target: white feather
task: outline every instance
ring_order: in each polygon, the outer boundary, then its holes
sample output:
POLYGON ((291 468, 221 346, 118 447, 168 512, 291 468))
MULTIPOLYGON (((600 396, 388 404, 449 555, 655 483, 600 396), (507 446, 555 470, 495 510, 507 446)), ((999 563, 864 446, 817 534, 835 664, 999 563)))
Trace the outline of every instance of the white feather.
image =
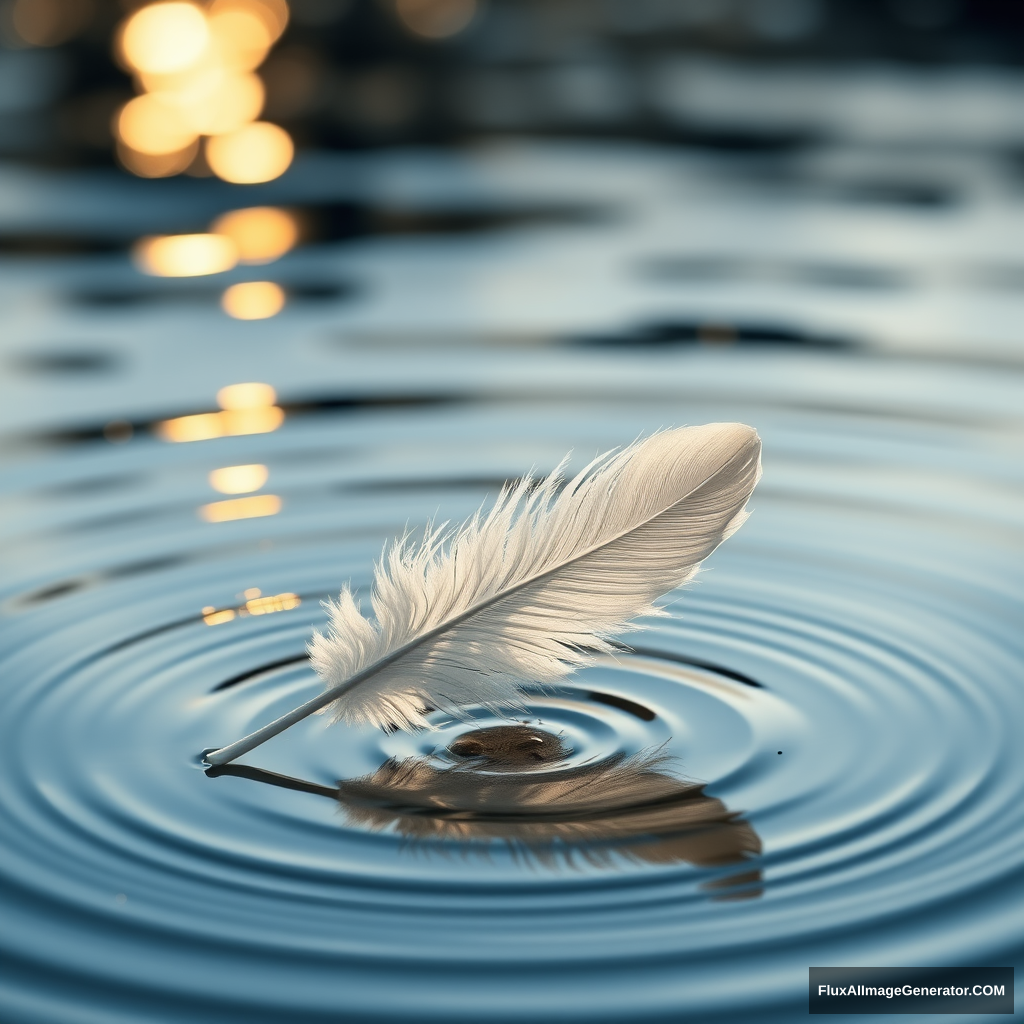
POLYGON ((429 706, 458 714, 468 705, 479 703, 503 712, 521 706, 523 683, 555 683, 597 653, 611 651, 610 639, 625 630, 634 617, 659 613, 651 602, 690 579, 707 556, 746 520, 744 507, 760 475, 760 441, 753 428, 730 422, 664 431, 597 458, 571 481, 563 484, 562 465, 538 485, 526 480, 505 489, 488 512, 482 509, 457 529, 431 528, 417 545, 405 537, 386 550, 378 566, 371 600, 373 619, 364 618, 348 586, 331 605, 327 634, 316 633, 310 645, 311 661, 329 691, 341 688, 341 696, 329 706, 338 720, 410 727, 420 725, 429 706))

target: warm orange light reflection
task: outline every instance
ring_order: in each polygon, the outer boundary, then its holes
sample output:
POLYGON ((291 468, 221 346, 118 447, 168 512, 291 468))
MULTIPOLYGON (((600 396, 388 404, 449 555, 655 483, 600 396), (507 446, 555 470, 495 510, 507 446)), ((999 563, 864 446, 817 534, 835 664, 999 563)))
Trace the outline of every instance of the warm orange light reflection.
POLYGON ((193 141, 190 145, 179 151, 157 155, 138 152, 125 145, 119 140, 117 146, 118 160, 129 170, 140 177, 153 178, 168 177, 182 172, 191 165, 199 151, 198 140, 193 141))
POLYGON ((208 478, 210 484, 216 491, 227 494, 239 494, 259 490, 266 482, 268 478, 268 468, 262 464, 247 464, 220 468, 210 472, 208 478))
MULTIPOLYGON (((149 177, 178 173, 189 166, 180 157, 155 163, 136 157, 180 154, 201 135, 211 141, 208 146, 206 163, 214 174, 234 183, 266 182, 281 175, 291 162, 294 149, 290 136, 281 127, 257 121, 265 102, 265 87, 255 72, 288 23, 287 0, 214 0, 205 6, 183 0, 159 0, 136 9, 120 26, 116 47, 121 64, 132 73, 140 95, 125 105, 114 127, 125 168, 149 177)), ((37 10, 63 4, 86 8, 94 0, 13 0, 14 4, 37 10)))
POLYGON ((268 122, 255 122, 233 132, 208 139, 205 152, 208 163, 216 175, 226 181, 243 184, 256 183, 273 180, 285 172, 293 160, 294 148, 291 138, 285 130, 268 122))
POLYGON ((230 621, 236 617, 236 613, 235 609, 228 609, 218 610, 213 606, 208 606, 203 608, 203 620, 208 625, 216 625, 225 622, 230 621))
POLYGON ((249 72, 260 65, 266 56, 273 42, 272 34, 265 21, 255 11, 237 6, 212 12, 208 22, 212 40, 220 64, 227 68, 249 72))
POLYGON ((145 99, 172 110, 178 121, 194 134, 213 135, 235 131, 254 120, 261 112, 265 98, 265 90, 262 82, 256 74, 228 71, 218 66, 174 75, 146 76, 142 80, 151 90, 149 94, 131 102, 136 104, 145 99))
POLYGON ((191 145, 199 135, 189 123, 181 107, 158 94, 147 94, 132 99, 121 110, 116 121, 116 133, 121 142, 131 149, 144 154, 157 155, 174 153, 191 145))
POLYGON ((396 0, 396 12, 406 28, 415 34, 430 39, 439 39, 451 37, 464 30, 472 21, 476 11, 476 0, 396 0))
POLYGON ((278 406, 232 410, 179 417, 158 423, 154 429, 163 440, 180 443, 204 440, 227 436, 236 436, 271 432, 278 429, 284 421, 285 413, 278 406))
POLYGON ((288 592, 279 594, 253 598, 247 601, 244 607, 244 612, 240 608, 240 614, 261 615, 290 610, 301 605, 301 598, 293 593, 288 592))
POLYGON ((258 320, 273 317, 284 307, 286 299, 285 292, 277 283, 263 281, 239 283, 231 286, 224 291, 221 301, 222 307, 227 314, 236 319, 245 320, 258 320))
POLYGON ((240 262, 255 264, 268 263, 282 256, 295 246, 299 239, 299 226, 294 215, 285 210, 273 207, 254 207, 227 212, 215 220, 210 231, 232 238, 238 249, 240 262))
POLYGON ((175 277, 198 276, 220 273, 229 269, 237 263, 237 248, 229 238, 214 234, 194 234, 150 237, 142 239, 133 250, 133 257, 138 267, 144 272, 154 276, 175 277))
POLYGON ((207 47, 210 35, 206 19, 201 9, 194 4, 181 2, 154 3, 137 11, 126 22, 120 41, 122 57, 132 68, 142 72, 163 73, 176 71, 187 67, 195 62, 207 47))
POLYGON ((199 517, 208 522, 221 522, 275 515, 281 510, 282 500, 278 495, 268 494, 218 501, 201 506, 198 510, 199 517))
POLYGON ((244 410, 273 405, 276 401, 276 392, 272 385, 258 382, 244 382, 223 387, 217 391, 216 399, 219 406, 225 410, 244 410))
POLYGON ((244 592, 249 599, 243 605, 237 608, 218 609, 214 606, 207 606, 202 609, 203 621, 210 626, 233 620, 236 616, 243 617, 250 615, 257 616, 291 610, 301 605, 301 598, 296 593, 288 592, 261 597, 259 588, 252 588, 244 592))
POLYGON ((208 11, 211 18, 216 18, 229 11, 242 10, 259 18, 263 23, 271 41, 276 41, 284 31, 289 19, 289 12, 286 0, 214 0, 209 4, 208 11))

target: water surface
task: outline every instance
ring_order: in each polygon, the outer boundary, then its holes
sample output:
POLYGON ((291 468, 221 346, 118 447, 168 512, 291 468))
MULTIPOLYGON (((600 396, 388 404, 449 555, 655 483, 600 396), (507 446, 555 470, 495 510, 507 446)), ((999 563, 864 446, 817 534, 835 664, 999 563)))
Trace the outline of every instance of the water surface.
MULTIPOLYGON (((812 189, 776 193, 711 161, 652 151, 549 148, 509 156, 383 156, 375 174, 319 163, 264 193, 287 203, 289 186, 321 202, 397 194, 408 207, 504 210, 476 231, 323 242, 270 267, 276 280, 324 287, 266 323, 231 323, 216 308, 218 282, 188 291, 140 278, 117 253, 34 261, 9 275, 3 390, 3 585, 0 627, 1 1018, 14 1022, 453 1021, 791 1020, 805 1013, 807 966, 1017 963, 1024 944, 1022 754, 1023 337, 1005 230, 1021 205, 1011 192, 993 194, 991 164, 977 157, 959 206, 925 211, 843 205, 812 189), (629 645, 552 691, 530 690, 514 724, 472 708, 467 722, 433 714, 430 729, 410 734, 332 725, 316 715, 241 759, 246 767, 206 774, 199 752, 231 741, 317 693, 304 645, 326 617, 319 603, 348 579, 365 595, 382 545, 410 525, 465 517, 509 479, 548 471, 571 448, 574 465, 658 427, 724 420, 748 421, 763 435, 766 467, 749 522, 629 645), (249 379, 274 384, 284 419, 266 432, 174 444, 161 422, 214 409, 217 388, 249 379), (258 463, 269 472, 247 519, 208 483, 211 470, 258 463), (603 218, 513 218, 507 211, 568 200, 598 205, 603 218), (137 295, 132 303, 82 305, 80 297, 103 287, 137 295)), ((116 216, 144 228, 144 210, 125 201, 116 216)))

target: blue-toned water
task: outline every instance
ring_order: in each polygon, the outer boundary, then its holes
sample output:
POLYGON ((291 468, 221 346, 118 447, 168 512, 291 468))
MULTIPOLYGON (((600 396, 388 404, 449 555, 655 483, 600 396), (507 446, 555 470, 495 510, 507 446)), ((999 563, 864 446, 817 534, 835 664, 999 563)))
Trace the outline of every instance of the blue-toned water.
MULTIPOLYGON (((438 213, 531 211, 532 220, 467 233, 378 236, 304 248, 277 264, 223 276, 277 279, 295 290, 284 313, 266 322, 230 322, 215 305, 222 282, 145 280, 120 253, 7 263, 2 387, 4 563, 0 629, 0 1019, 11 1024, 156 1022, 794 1020, 806 1014, 807 966, 1019 963, 1024 945, 1023 548, 1024 530, 1024 300, 1018 283, 1020 199, 983 154, 954 165, 958 202, 935 211, 838 201, 826 188, 837 174, 864 174, 863 162, 809 161, 787 189, 749 163, 647 150, 550 147, 461 156, 420 154, 310 161, 280 183, 237 196, 202 182, 109 184, 101 176, 7 181, 9 217, 45 225, 55 203, 79 210, 82 232, 128 238, 151 229, 146 196, 163 195, 162 218, 190 225, 226 204, 338 199, 438 213), (336 726, 315 715, 240 760, 249 768, 206 774, 199 752, 235 739, 318 692, 304 649, 326 598, 348 579, 365 592, 382 545, 410 525, 467 516, 507 479, 548 470, 571 448, 574 465, 661 426, 741 419, 762 433, 765 471, 749 521, 627 649, 552 691, 531 693, 518 730, 484 712, 413 734, 336 726), (174 444, 163 421, 216 410, 217 389, 247 380, 273 384, 285 418, 271 431, 174 444), (220 467, 265 465, 253 517, 233 519, 207 476, 220 467), (587 216, 544 219, 572 203, 587 216)), ((940 174, 941 160, 922 157, 915 174, 940 174)))

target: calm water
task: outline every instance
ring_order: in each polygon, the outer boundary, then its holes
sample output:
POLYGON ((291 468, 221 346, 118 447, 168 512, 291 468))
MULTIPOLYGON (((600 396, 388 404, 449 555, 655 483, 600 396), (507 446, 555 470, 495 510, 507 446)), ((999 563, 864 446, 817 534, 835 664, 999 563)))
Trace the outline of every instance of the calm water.
POLYGON ((0 630, 0 879, 2 890, 0 1017, 5 1022, 561 1021, 794 1020, 805 1015, 808 965, 1019 964, 1024 943, 1022 540, 1024 536, 1024 268, 1017 187, 991 157, 906 159, 895 169, 871 154, 827 153, 764 163, 667 155, 655 150, 546 147, 460 157, 413 153, 359 160, 311 160, 289 180, 239 195, 194 181, 155 188, 85 175, 67 180, 5 173, 3 228, 124 242, 147 231, 194 228, 223 206, 296 201, 402 208, 420 217, 418 232, 342 238, 224 280, 269 277, 294 289, 284 314, 263 323, 228 322, 215 305, 222 282, 142 279, 120 251, 4 261, 3 566, 0 630), (303 650, 328 598, 347 578, 365 590, 383 543, 410 525, 468 515, 507 479, 548 470, 571 448, 575 463, 659 427, 722 420, 751 422, 765 439, 765 473, 750 521, 628 649, 553 691, 532 693, 516 727, 481 713, 410 735, 305 721, 211 778, 199 758, 317 693, 303 650), (171 444, 154 423, 214 409, 217 388, 252 379, 276 386, 285 420, 271 432, 171 444), (210 470, 253 463, 268 467, 261 517, 213 522, 210 470), (947 197, 922 207, 876 187, 895 176, 947 197))

